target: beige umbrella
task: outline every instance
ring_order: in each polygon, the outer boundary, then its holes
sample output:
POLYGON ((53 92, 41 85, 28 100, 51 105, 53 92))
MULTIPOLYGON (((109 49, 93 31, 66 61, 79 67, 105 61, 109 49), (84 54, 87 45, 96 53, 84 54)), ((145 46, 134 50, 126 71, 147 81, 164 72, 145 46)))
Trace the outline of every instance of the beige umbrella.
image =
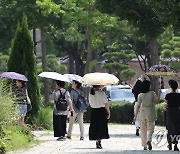
POLYGON ((119 79, 115 76, 112 74, 106 73, 102 73, 96 72, 94 73, 89 73, 84 75, 81 81, 82 81, 82 83, 90 85, 110 85, 117 84, 119 81, 119 79))

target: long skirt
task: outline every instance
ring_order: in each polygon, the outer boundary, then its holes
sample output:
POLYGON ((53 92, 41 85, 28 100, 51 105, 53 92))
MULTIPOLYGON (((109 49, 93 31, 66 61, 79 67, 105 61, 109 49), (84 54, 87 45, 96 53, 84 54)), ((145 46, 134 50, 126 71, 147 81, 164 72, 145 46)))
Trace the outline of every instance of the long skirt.
POLYGON ((66 131, 66 123, 67 115, 54 115, 53 113, 53 125, 54 133, 54 137, 58 137, 63 136, 64 138, 66 131))
POLYGON ((177 143, 178 141, 178 137, 176 136, 180 135, 180 112, 179 108, 171 108, 169 107, 167 111, 167 123, 168 133, 170 136, 172 144, 173 143, 177 143))
POLYGON ((90 123, 89 132, 89 140, 108 139, 109 139, 108 127, 107 123, 108 123, 106 110, 103 106, 102 108, 92 108, 91 113, 90 123))

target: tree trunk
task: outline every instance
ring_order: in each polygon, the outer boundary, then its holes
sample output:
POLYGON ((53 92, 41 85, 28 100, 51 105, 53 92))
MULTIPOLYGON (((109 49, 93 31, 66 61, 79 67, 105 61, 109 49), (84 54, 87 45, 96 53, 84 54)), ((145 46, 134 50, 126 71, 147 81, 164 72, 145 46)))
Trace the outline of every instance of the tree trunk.
MULTIPOLYGON (((42 56, 42 70, 45 71, 47 70, 46 63, 46 50, 44 40, 44 28, 41 28, 41 42, 42 56)), ((44 102, 47 106, 49 103, 49 84, 47 79, 44 79, 44 102)))
MULTIPOLYGON (((87 55, 86 60, 85 73, 88 73, 89 71, 89 65, 91 61, 92 57, 91 58, 92 50, 92 46, 91 42, 92 44, 91 39, 91 25, 90 20, 88 20, 87 27, 86 35, 87 39, 87 55)), ((91 5, 89 1, 88 12, 88 17, 89 19, 92 13, 91 5)))
MULTIPOLYGON (((150 62, 151 66, 159 64, 159 57, 158 46, 156 37, 152 37, 150 40, 149 44, 150 50, 151 60, 150 62)), ((153 77, 151 76, 150 78, 151 82, 151 86, 152 90, 154 90, 157 94, 159 87, 159 77, 153 77)))
POLYGON ((83 76, 85 73, 85 63, 84 65, 82 59, 78 58, 77 56, 75 59, 76 75, 77 74, 81 76, 83 76))
POLYGON ((69 73, 74 74, 75 74, 74 63, 74 58, 72 54, 70 52, 69 57, 69 73))

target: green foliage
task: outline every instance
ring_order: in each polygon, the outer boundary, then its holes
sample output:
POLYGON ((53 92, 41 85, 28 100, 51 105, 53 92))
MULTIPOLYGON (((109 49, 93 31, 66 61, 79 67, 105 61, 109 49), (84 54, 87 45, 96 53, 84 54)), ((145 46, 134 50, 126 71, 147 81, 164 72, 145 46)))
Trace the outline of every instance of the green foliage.
POLYGON ((120 79, 124 81, 131 80, 131 78, 137 73, 133 72, 135 71, 133 70, 129 68, 130 69, 126 69, 121 72, 122 74, 121 75, 122 79, 120 79))
POLYGON ((90 62, 89 67, 90 72, 94 70, 93 69, 96 67, 97 63, 96 60, 94 60, 90 62))
MULTIPOLYGON (((127 102, 109 102, 110 109, 111 113, 110 122, 113 123, 114 123, 131 124, 134 116, 134 104, 127 102)), ((159 125, 164 125, 164 113, 163 104, 158 104, 157 106, 156 104, 157 119, 156 124, 159 125)), ((86 122, 90 122, 90 115, 91 109, 89 106, 87 112, 85 112, 84 117, 84 121, 86 122)))
POLYGON ((122 19, 128 20, 131 23, 136 27, 138 27, 139 33, 140 34, 144 35, 144 34, 149 37, 155 37, 162 33, 163 29, 163 27, 167 25, 167 24, 165 21, 161 20, 158 18, 157 17, 158 12, 155 12, 154 9, 156 3, 157 5, 157 2, 152 2, 152 4, 149 0, 147 4, 147 1, 135 0, 134 1, 128 0, 115 0, 111 1, 107 0, 97 0, 96 3, 96 5, 100 11, 105 12, 110 14, 114 14, 118 16, 122 19))
POLYGON ((180 56, 180 36, 175 36, 173 31, 172 29, 168 27, 164 33, 163 33, 159 39, 159 43, 160 42, 162 47, 161 51, 162 63, 170 66, 176 70, 177 71, 179 71, 180 69, 180 60, 179 62, 180 56), (168 38, 170 39, 163 39, 164 37, 168 38))
POLYGON ((57 4, 51 0, 37 0, 36 2, 39 7, 44 9, 42 11, 45 16, 49 15, 50 14, 55 14, 56 15, 65 13, 62 9, 61 11, 61 6, 57 4))
POLYGON ((1 52, 0 55, 0 72, 4 72, 7 71, 8 67, 7 69, 7 64, 9 57, 8 55, 3 55, 1 52))
POLYGON ((34 122, 35 127, 42 129, 52 130, 52 118, 53 120, 52 113, 52 108, 50 107, 41 107, 39 111, 38 112, 37 116, 35 117, 33 122, 34 122))
POLYGON ((67 71, 67 67, 64 65, 58 63, 58 59, 54 54, 50 54, 48 55, 47 56, 47 70, 49 71, 58 72, 62 74, 66 73, 67 71))
POLYGON ((0 139, 0 154, 4 154, 6 151, 6 146, 4 142, 0 139))
POLYGON ((32 117, 36 115, 39 108, 40 100, 40 95, 38 86, 37 81, 36 62, 34 51, 33 42, 28 29, 27 19, 25 15, 23 15, 22 22, 21 24, 18 24, 15 36, 12 42, 11 52, 9 57, 8 66, 8 71, 11 71, 19 73, 24 74, 26 75, 29 81, 27 83, 28 93, 32 103, 33 108, 31 112, 30 112, 32 117))
POLYGON ((9 94, 9 88, 5 86, 7 86, 8 85, 4 85, 4 84, 1 80, 0 82, 0 110, 1 108, 0 113, 0 128, 3 125, 8 125, 14 123, 14 122, 16 118, 17 112, 15 107, 14 104, 13 100, 9 94))
POLYGON ((156 104, 156 109, 157 117, 156 124, 159 125, 164 125, 165 124, 164 119, 164 104, 158 104, 157 106, 156 104))
POLYGON ((12 150, 19 148, 26 147, 28 146, 31 141, 32 143, 33 137, 33 136, 29 128, 23 127, 25 128, 21 128, 16 126, 10 126, 12 127, 4 128, 3 130, 5 134, 5 135, 1 140, 4 144, 7 150, 7 151, 12 150))
POLYGON ((29 128, 23 128, 17 127, 16 123, 17 119, 17 111, 13 101, 14 99, 10 96, 9 91, 9 87, 7 87, 7 83, 5 82, 0 81, 0 110, 1 108, 0 113, 0 153, 2 154, 9 150, 15 149, 21 147, 27 146, 27 144, 33 140, 33 136, 29 128))
POLYGON ((131 124, 132 122, 132 120, 134 116, 134 105, 130 103, 124 102, 112 102, 111 104, 110 102, 111 117, 110 121, 112 122, 119 123, 126 123, 131 124))

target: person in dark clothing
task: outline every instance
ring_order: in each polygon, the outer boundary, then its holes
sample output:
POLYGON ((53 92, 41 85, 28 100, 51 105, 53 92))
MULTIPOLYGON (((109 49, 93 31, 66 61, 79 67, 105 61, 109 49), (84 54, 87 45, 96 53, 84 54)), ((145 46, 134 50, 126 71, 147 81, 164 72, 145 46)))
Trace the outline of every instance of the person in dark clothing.
MULTIPOLYGON (((135 112, 137 104, 138 99, 138 95, 140 94, 142 86, 142 81, 139 79, 138 78, 134 85, 132 89, 132 93, 133 93, 135 98, 134 111, 135 112)), ((139 118, 139 113, 135 122, 136 130, 136 136, 139 136, 140 123, 139 118)))
POLYGON ((64 95, 67 102, 68 107, 67 108, 65 111, 58 110, 56 107, 56 103, 54 103, 53 114, 53 123, 54 137, 58 137, 57 141, 63 141, 65 139, 66 129, 66 125, 67 115, 69 111, 74 112, 74 110, 72 104, 72 103, 69 92, 65 89, 64 90, 65 82, 61 81, 56 81, 56 90, 54 90, 52 96, 51 96, 54 100, 55 102, 59 99, 60 95, 64 95))
POLYGON ((179 151, 178 146, 178 137, 176 136, 180 135, 180 103, 180 93, 178 93, 176 92, 178 87, 178 83, 174 80, 170 82, 170 86, 172 90, 172 92, 168 94, 167 93, 165 97, 166 103, 166 110, 167 108, 166 115, 166 124, 168 132, 168 142, 169 144, 168 147, 170 151, 172 148, 172 144, 174 144, 174 151, 179 151))

